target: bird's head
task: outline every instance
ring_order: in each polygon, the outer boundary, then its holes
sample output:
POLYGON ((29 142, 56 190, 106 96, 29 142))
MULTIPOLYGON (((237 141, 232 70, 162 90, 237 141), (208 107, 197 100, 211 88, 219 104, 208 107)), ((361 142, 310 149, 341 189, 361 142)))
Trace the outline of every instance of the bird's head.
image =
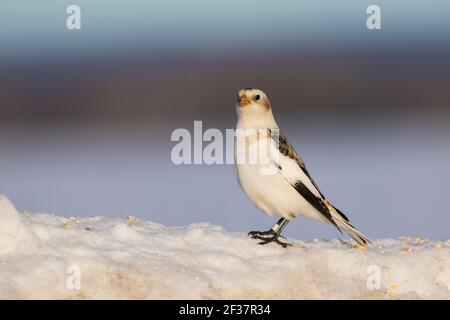
POLYGON ((238 94, 237 101, 238 113, 242 112, 249 113, 262 113, 266 112, 271 111, 271 106, 269 101, 266 95, 263 91, 258 89, 245 88, 240 90, 238 94))
MULTIPOLYGON (((271 122, 271 126, 275 123, 273 119, 271 105, 267 96, 263 91, 258 89, 244 88, 239 91, 236 104, 236 108, 239 119, 243 120, 250 125, 252 122, 256 125, 255 121, 261 123, 265 120, 266 122, 271 122)), ((269 127, 269 123, 267 124, 269 127)))

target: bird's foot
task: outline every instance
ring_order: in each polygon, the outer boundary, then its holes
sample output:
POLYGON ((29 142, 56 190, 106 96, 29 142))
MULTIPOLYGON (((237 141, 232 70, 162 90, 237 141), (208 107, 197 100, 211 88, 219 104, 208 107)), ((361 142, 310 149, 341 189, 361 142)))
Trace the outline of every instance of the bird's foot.
POLYGON ((257 244, 264 245, 273 242, 274 242, 286 249, 287 246, 293 246, 289 243, 280 241, 279 238, 285 238, 277 234, 272 230, 268 231, 262 232, 253 231, 255 232, 251 232, 248 234, 252 236, 250 237, 253 239, 263 240, 257 244))
POLYGON ((272 238, 275 234, 275 232, 271 229, 267 231, 252 231, 247 234, 252 237, 254 239, 265 239, 265 237, 272 236, 272 238))
POLYGON ((257 244, 264 245, 273 242, 274 242, 283 247, 283 248, 287 248, 288 246, 292 246, 292 244, 285 242, 280 241, 278 236, 275 236, 271 238, 264 238, 259 240, 263 240, 257 244))

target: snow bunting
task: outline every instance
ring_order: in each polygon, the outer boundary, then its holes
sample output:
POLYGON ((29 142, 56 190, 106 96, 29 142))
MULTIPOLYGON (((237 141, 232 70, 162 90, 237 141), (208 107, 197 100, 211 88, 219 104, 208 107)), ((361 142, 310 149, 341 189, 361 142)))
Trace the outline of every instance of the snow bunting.
POLYGON ((257 89, 246 88, 239 91, 236 107, 238 116, 235 146, 235 160, 239 182, 242 188, 249 197, 261 210, 270 215, 276 215, 282 218, 268 231, 253 231, 248 234, 253 238, 261 240, 260 245, 274 242, 286 248, 287 243, 280 241, 279 237, 289 221, 299 216, 321 220, 335 226, 339 231, 348 233, 359 245, 366 246, 369 241, 364 235, 351 225, 347 217, 330 203, 321 192, 306 168, 304 162, 280 132, 272 113, 271 105, 265 93, 257 89), (270 160, 262 159, 261 155, 269 155, 270 160), (271 173, 268 169, 268 165, 275 169, 271 173), (253 161, 248 158, 257 159, 253 161))

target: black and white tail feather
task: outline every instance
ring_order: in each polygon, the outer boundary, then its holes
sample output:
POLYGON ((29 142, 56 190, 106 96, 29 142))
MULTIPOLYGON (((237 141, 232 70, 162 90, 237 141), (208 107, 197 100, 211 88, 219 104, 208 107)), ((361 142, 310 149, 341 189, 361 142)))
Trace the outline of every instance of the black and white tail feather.
POLYGON ((358 244, 362 246, 366 246, 371 243, 369 239, 365 236, 351 224, 346 216, 338 209, 331 205, 330 204, 331 209, 331 213, 334 221, 335 222, 337 227, 341 232, 343 231, 346 233, 358 243, 358 244))

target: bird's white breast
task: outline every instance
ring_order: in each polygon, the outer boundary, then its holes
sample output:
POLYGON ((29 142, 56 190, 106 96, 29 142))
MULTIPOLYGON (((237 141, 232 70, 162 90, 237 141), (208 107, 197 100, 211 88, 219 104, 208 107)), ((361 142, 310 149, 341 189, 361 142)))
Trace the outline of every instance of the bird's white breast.
MULTIPOLYGON (((236 162, 237 172, 239 182, 242 188, 252 201, 267 214, 272 215, 278 215, 290 219, 294 218, 301 215, 311 218, 322 219, 321 216, 292 186, 287 179, 276 170, 273 174, 267 174, 267 170, 268 166, 266 161, 262 161, 258 163, 243 163, 236 162)), ((250 153, 255 152, 260 149, 251 147, 251 144, 259 143, 261 149, 261 144, 270 143, 270 139, 250 139, 250 145, 245 150, 250 153)), ((236 157, 237 159, 244 150, 236 147, 236 157)), ((283 155, 277 155, 283 157, 283 155)))

